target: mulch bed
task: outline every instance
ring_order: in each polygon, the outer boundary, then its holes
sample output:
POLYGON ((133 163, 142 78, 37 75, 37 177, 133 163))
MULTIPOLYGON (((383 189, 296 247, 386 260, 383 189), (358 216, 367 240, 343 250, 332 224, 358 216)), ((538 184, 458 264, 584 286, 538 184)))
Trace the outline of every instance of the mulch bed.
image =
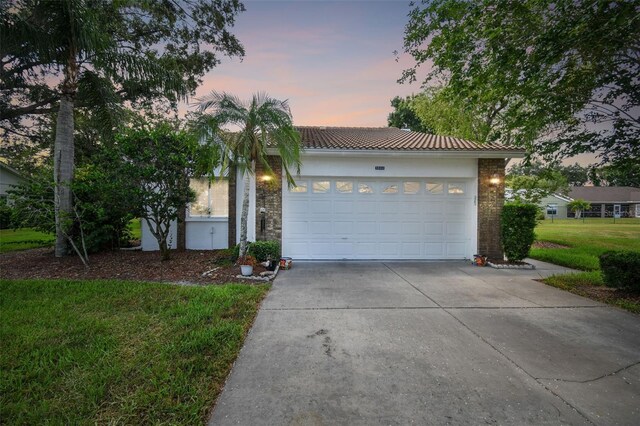
POLYGON ((629 302, 640 303, 640 292, 629 291, 628 289, 620 289, 596 286, 576 286, 574 291, 578 294, 591 298, 591 299, 605 303, 618 299, 623 299, 629 302))
MULTIPOLYGON (((161 261, 159 252, 125 251, 118 251, 98 253, 89 256, 90 268, 85 268, 77 256, 69 256, 62 258, 55 258, 51 247, 5 253, 0 255, 0 279, 34 279, 41 278, 84 279, 111 279, 141 281, 168 282, 200 285, 230 283, 229 282, 261 283, 256 281, 237 278, 240 273, 240 266, 221 266, 217 264, 221 259, 217 251, 196 251, 172 252, 170 261, 161 261), (202 275, 210 270, 207 276, 202 275)), ((254 268, 254 276, 266 270, 260 265, 254 268)))
POLYGON ((546 241, 536 241, 532 244, 532 248, 537 248, 554 249, 558 248, 559 249, 566 249, 571 247, 567 246, 550 242, 546 241))

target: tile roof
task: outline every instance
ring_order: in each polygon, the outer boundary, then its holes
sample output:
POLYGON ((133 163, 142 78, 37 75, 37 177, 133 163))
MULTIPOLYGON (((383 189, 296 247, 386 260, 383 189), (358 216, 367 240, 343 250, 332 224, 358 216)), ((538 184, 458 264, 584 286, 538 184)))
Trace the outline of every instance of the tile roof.
POLYGON ((360 150, 425 151, 481 151, 518 152, 525 153, 521 149, 496 143, 490 143, 482 144, 462 139, 403 130, 393 127, 372 128, 360 127, 331 127, 309 126, 295 126, 301 133, 303 148, 308 149, 360 150))
POLYGON ((590 202, 636 202, 640 203, 640 188, 630 187, 603 187, 584 186, 580 187, 570 187, 569 196, 574 199, 583 199, 590 202))

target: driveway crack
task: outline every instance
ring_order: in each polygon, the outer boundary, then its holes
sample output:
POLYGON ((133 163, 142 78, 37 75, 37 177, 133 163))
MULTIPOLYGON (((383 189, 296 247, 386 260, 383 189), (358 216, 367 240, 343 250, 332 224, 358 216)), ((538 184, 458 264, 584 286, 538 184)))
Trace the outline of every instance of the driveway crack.
MULTIPOLYGON (((539 381, 543 380, 554 381, 558 381, 568 383, 578 383, 582 384, 594 382, 602 379, 607 377, 614 376, 624 371, 634 367, 640 365, 640 360, 631 364, 609 373, 607 373, 592 379, 582 380, 573 380, 557 378, 535 378, 539 381)), ((623 377, 623 381, 627 382, 623 377)))

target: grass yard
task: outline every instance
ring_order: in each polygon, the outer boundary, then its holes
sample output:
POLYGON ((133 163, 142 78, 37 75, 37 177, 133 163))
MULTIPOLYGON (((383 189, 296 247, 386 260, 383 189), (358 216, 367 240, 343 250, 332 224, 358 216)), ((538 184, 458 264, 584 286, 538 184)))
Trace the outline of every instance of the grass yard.
POLYGON ((615 219, 593 219, 582 220, 573 219, 553 220, 545 220, 540 222, 536 229, 537 240, 550 242, 566 246, 568 248, 531 248, 530 257, 536 259, 584 271, 577 274, 570 274, 551 277, 545 280, 547 284, 625 308, 633 312, 640 313, 640 304, 634 295, 617 292, 602 288, 604 284, 600 272, 598 256, 607 250, 630 250, 640 252, 640 219, 615 219))
MULTIPOLYGON (((53 246, 55 239, 54 234, 47 234, 28 228, 16 229, 18 230, 6 229, 0 230, 0 253, 30 249, 35 248, 53 246)), ((132 234, 132 238, 136 240, 141 240, 141 223, 140 219, 134 219, 129 224, 132 234)))
POLYGON ((55 238, 52 234, 47 234, 28 228, 16 229, 18 230, 6 229, 0 230, 0 253, 43 247, 53 246, 55 238))
POLYGON ((268 287, 264 285, 183 286, 117 281, 78 281, 50 280, 8 281, 0 281, 0 370, 0 417, 5 424, 101 424, 110 423, 133 424, 202 424, 221 389, 268 287))

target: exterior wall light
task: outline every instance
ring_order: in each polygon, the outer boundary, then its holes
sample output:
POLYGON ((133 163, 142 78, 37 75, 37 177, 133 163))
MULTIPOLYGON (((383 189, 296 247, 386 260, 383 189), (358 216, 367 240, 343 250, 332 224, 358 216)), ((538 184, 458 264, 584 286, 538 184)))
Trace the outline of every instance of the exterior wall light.
POLYGON ((267 175, 264 175, 259 179, 263 182, 268 182, 272 180, 273 178, 271 176, 267 175))
POLYGON ((492 186, 497 187, 500 183, 500 177, 499 175, 494 173, 491 177, 489 181, 492 186))

